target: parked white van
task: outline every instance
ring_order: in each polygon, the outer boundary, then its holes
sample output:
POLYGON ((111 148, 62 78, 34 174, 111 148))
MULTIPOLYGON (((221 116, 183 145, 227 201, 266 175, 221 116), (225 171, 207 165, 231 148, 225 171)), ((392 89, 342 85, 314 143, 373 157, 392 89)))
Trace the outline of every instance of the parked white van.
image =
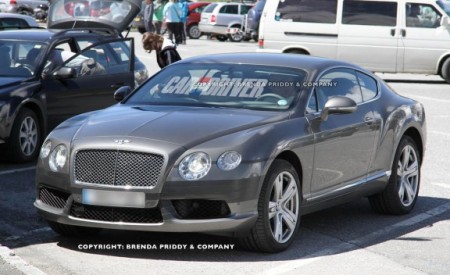
POLYGON ((265 52, 292 53, 306 54, 344 60, 358 64, 370 70, 378 72, 439 74, 450 84, 450 22, 449 15, 450 5, 441 0, 289 0, 267 1, 261 18, 259 34, 259 51, 265 52))

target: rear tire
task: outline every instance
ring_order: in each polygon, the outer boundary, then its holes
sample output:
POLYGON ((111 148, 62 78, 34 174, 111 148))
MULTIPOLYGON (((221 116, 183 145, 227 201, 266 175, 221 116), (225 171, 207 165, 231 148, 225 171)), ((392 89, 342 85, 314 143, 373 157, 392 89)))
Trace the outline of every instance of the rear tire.
POLYGON ((36 114, 31 110, 27 108, 23 108, 19 113, 14 122, 12 129, 11 134, 8 141, 8 152, 9 158, 14 162, 22 163, 23 162, 28 162, 33 160, 37 157, 41 143, 41 135, 42 131, 41 126, 36 114))
POLYGON ((444 62, 442 66, 440 75, 446 82, 450 84, 450 57, 448 57, 444 62))
POLYGON ((420 156, 416 144, 412 138, 408 136, 404 136, 401 140, 396 151, 392 168, 392 172, 387 185, 384 191, 378 194, 369 197, 369 201, 372 208, 376 211, 383 214, 392 214, 397 215, 408 214, 413 209, 418 197, 418 195, 420 184, 420 156))
POLYGON ((282 251, 288 248, 294 240, 299 228, 300 221, 301 191, 300 181, 297 173, 293 166, 288 162, 284 160, 275 160, 267 174, 263 184, 258 203, 258 217, 256 222, 249 235, 239 240, 244 249, 273 253, 282 251))
POLYGON ((144 34, 146 31, 144 27, 138 27, 137 30, 138 30, 140 34, 144 34))
POLYGON ((102 230, 101 228, 97 228, 83 227, 69 225, 57 223, 52 221, 47 221, 47 222, 52 230, 56 233, 62 236, 66 236, 70 237, 74 236, 83 237, 94 236, 100 233, 102 230))
POLYGON ((202 34, 198 26, 198 25, 193 24, 195 25, 190 25, 187 30, 188 36, 192 39, 198 39, 200 38, 202 34))

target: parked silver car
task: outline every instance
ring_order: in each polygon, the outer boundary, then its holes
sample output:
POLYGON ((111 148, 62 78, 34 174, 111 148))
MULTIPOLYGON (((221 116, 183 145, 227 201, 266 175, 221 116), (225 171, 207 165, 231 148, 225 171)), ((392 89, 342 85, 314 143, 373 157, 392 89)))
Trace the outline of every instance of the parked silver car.
POLYGON ((0 13, 0 30, 16 29, 29 28, 39 28, 38 24, 34 18, 30 16, 20 14, 6 13, 0 13))
POLYGON ((201 32, 216 35, 217 39, 221 41, 225 41, 229 38, 232 42, 240 42, 244 37, 243 33, 239 31, 231 31, 234 30, 240 30, 244 24, 245 16, 252 7, 252 5, 248 4, 228 2, 220 2, 218 3, 212 3, 204 9, 201 15, 201 20, 199 24, 199 28, 201 32))

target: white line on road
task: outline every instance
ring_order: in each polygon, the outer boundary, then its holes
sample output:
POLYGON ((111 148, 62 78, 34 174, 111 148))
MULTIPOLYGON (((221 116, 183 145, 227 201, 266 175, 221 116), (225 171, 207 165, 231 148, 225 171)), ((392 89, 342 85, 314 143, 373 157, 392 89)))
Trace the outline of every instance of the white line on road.
POLYGON ((434 101, 442 103, 450 103, 450 100, 443 99, 439 98, 436 98, 424 96, 414 95, 410 95, 410 97, 420 99, 434 101))
POLYGON ((383 236, 387 235, 391 232, 400 228, 408 227, 412 225, 417 224, 431 218, 446 212, 450 210, 450 202, 442 205, 420 214, 395 224, 391 225, 360 238, 348 241, 317 252, 300 259, 291 261, 282 265, 278 265, 272 269, 266 270, 263 274, 267 275, 284 274, 291 272, 301 267, 322 259, 327 256, 341 253, 350 250, 360 249, 365 243, 369 243, 383 236))
POLYGON ((428 131, 429 134, 434 134, 441 135, 445 136, 450 137, 450 133, 439 131, 428 131))
POLYGON ((9 174, 21 172, 28 171, 32 170, 36 168, 36 166, 31 166, 33 167, 28 167, 15 169, 3 171, 0 171, 0 175, 4 175, 9 174))
POLYGON ((441 187, 445 188, 450 189, 450 184, 446 183, 429 183, 432 185, 441 187))
POLYGON ((4 261, 20 271, 27 275, 43 275, 47 274, 43 272, 34 266, 31 265, 26 262, 21 258, 14 253, 14 251, 5 246, 0 246, 0 256, 4 261))

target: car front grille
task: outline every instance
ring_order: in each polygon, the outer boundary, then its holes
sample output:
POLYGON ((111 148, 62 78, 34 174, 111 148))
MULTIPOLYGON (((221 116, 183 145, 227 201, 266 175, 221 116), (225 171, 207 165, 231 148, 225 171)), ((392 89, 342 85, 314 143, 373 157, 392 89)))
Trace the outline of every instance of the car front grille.
POLYGON ((173 200, 172 203, 178 215, 183 219, 205 219, 222 218, 230 215, 230 209, 225 201, 211 200, 173 200))
POLYGON ((41 187, 39 191, 39 200, 40 200, 45 204, 49 205, 56 208, 60 208, 60 209, 64 208, 70 195, 70 194, 62 192, 57 190, 44 187, 41 187))
POLYGON ((75 180, 78 182, 105 185, 141 187, 152 187, 156 185, 160 176, 164 161, 164 157, 160 155, 148 153, 134 152, 115 150, 84 150, 77 152, 75 158, 75 164, 74 168, 75 176, 75 180))
POLYGON ((97 206, 85 205, 75 202, 71 205, 70 215, 77 218, 91 220, 99 221, 116 222, 139 223, 162 223, 163 219, 159 208, 127 208, 111 207, 97 206))

